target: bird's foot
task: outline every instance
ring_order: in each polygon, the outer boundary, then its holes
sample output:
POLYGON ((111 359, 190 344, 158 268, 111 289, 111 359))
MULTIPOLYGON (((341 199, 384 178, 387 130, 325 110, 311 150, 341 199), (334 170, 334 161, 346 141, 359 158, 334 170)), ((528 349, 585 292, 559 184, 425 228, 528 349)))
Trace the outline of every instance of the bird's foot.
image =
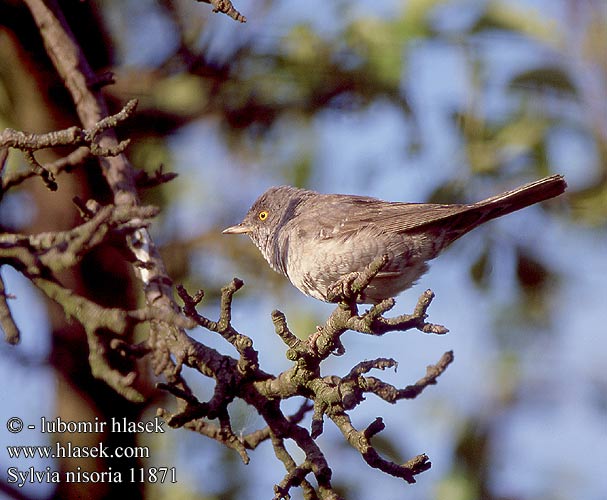
POLYGON ((361 291, 354 286, 360 274, 354 271, 343 276, 337 281, 328 287, 326 295, 329 302, 349 302, 353 300, 356 300, 361 291))

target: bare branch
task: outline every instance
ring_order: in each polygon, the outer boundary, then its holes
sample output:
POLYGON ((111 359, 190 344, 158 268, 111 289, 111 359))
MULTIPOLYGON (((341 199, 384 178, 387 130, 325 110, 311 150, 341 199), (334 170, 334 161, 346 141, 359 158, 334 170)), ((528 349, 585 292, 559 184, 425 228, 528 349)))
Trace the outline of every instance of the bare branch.
POLYGON ((8 157, 8 148, 6 147, 0 147, 0 175, 1 177, 4 173, 4 169, 5 169, 8 157))
POLYGON ((91 154, 98 156, 115 156, 123 151, 130 141, 126 140, 112 147, 101 147, 95 143, 95 139, 103 132, 115 126, 128 119, 135 111, 137 104, 137 99, 132 99, 116 114, 102 118, 91 127, 86 129, 74 126, 62 130, 49 132, 44 134, 37 134, 19 131, 8 128, 0 132, 0 147, 10 147, 26 151, 31 151, 62 146, 78 146, 87 145, 91 150, 91 154))
POLYGON ((208 319, 198 314, 195 308, 197 304, 201 301, 204 294, 200 290, 193 298, 189 295, 182 285, 178 285, 177 290, 180 297, 184 302, 184 306, 183 310, 184 314, 201 326, 211 331, 218 333, 226 340, 234 346, 240 355, 238 366, 238 370, 243 373, 254 370, 258 367, 258 354, 253 347, 253 343, 251 338, 237 332, 231 325, 231 311, 233 295, 243 286, 243 282, 235 277, 230 284, 222 289, 220 311, 220 316, 217 322, 208 319))
MULTIPOLYGON (((256 448, 260 443, 270 438, 271 431, 269 426, 267 426, 262 429, 257 430, 242 437, 242 440, 247 448, 252 449, 256 448)), ((295 424, 299 424, 306 414, 313 409, 312 404, 306 400, 300 407, 296 413, 288 417, 287 416, 288 421, 295 424)))
POLYGON ((403 479, 409 483, 415 483, 415 475, 429 469, 431 465, 426 454, 419 455, 404 464, 399 464, 383 459, 373 447, 370 442, 370 437, 380 431, 381 424, 376 421, 371 424, 370 430, 360 431, 356 430, 352 424, 348 415, 344 412, 331 414, 331 418, 341 430, 343 435, 352 446, 360 452, 363 458, 371 467, 379 469, 386 473, 403 479))
POLYGON ((14 298, 7 294, 2 276, 0 274, 0 324, 5 335, 5 341, 12 345, 20 343, 20 332, 13 318, 9 307, 7 303, 7 298, 14 298))
POLYGON ((171 181, 179 175, 173 172, 164 173, 161 165, 158 169, 153 172, 153 176, 144 171, 139 171, 135 179, 136 184, 138 188, 152 188, 171 181))
POLYGON ((22 150, 26 159, 32 168, 29 172, 17 172, 2 179, 2 192, 34 175, 40 176, 50 190, 54 191, 58 188, 54 177, 60 172, 70 166, 79 163, 89 154, 97 156, 115 156, 123 152, 131 140, 123 141, 114 146, 108 147, 102 147, 97 144, 96 138, 110 127, 114 127, 132 116, 138 102, 134 99, 127 103, 121 111, 111 116, 101 119, 89 129, 84 129, 74 126, 67 129, 40 134, 36 134, 8 129, 3 130, 0 134, 0 148, 13 148, 22 150), (65 158, 47 165, 40 164, 32 152, 58 146, 86 146, 75 151, 65 158))
POLYGON ((198 2, 202 2, 210 4, 213 6, 213 12, 220 12, 225 14, 237 21, 244 23, 247 21, 246 17, 239 13, 233 6, 231 0, 197 0, 198 2))
POLYGON ((24 150, 24 156, 27 161, 30 165, 33 173, 40 176, 48 189, 55 192, 58 188, 54 175, 38 162, 35 158, 33 151, 29 150, 24 150))
POLYGON ((105 241, 112 235, 125 235, 147 225, 158 212, 157 207, 121 207, 107 206, 101 208, 91 219, 69 231, 49 232, 32 235, 26 235, 15 233, 6 233, 0 234, 0 259, 29 275, 41 274, 43 268, 56 272, 71 267, 81 260, 83 256, 93 248, 105 241))
POLYGON ((365 392, 372 392, 386 401, 390 403, 395 403, 399 400, 404 399, 412 399, 418 396, 424 389, 430 385, 436 385, 437 379, 447 368, 454 361, 454 355, 452 351, 447 351, 435 365, 429 365, 426 370, 426 375, 413 384, 408 386, 403 389, 398 389, 374 377, 365 377, 360 383, 365 392))
MULTIPOLYGON (((90 83, 97 81, 97 76, 90 66, 68 25, 64 16, 56 0, 25 0, 39 29, 48 54, 57 71, 71 95, 80 119, 85 129, 90 129, 99 122, 103 122, 102 130, 95 135, 97 147, 114 152, 119 143, 111 127, 110 121, 104 121, 110 114, 104 97, 96 86, 90 83)), ((143 284, 146 304, 153 307, 179 310, 173 299, 172 282, 167 274, 165 266, 155 245, 146 229, 142 228, 132 233, 128 238, 132 251, 142 265, 134 266, 135 273, 143 284)), ((112 157, 98 156, 103 174, 114 195, 114 205, 119 206, 136 206, 140 204, 135 182, 135 171, 122 153, 112 157)), ((174 341, 185 338, 185 332, 177 327, 166 323, 162 329, 158 322, 151 322, 150 341, 157 349, 151 359, 155 373, 165 372, 169 376, 175 371, 169 351, 174 341)))
POLYGON ((274 500, 291 499, 290 492, 291 488, 301 486, 306 483, 307 488, 304 488, 304 495, 307 489, 312 487, 304 478, 311 472, 312 468, 310 463, 306 461, 297 467, 295 462, 284 446, 283 440, 278 440, 274 443, 274 447, 277 456, 283 463, 288 471, 284 478, 279 484, 274 486, 274 500))

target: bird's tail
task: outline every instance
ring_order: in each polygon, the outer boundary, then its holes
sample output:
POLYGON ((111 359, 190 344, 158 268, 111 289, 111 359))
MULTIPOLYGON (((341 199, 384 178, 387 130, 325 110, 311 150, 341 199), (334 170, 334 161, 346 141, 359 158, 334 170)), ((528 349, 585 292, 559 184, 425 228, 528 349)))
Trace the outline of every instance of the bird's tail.
POLYGON ((517 188, 469 205, 458 213, 454 214, 450 226, 450 240, 453 241, 469 231, 488 221, 560 195, 565 191, 567 184, 562 175, 554 175, 526 184, 517 188))
POLYGON ((524 185, 520 187, 486 199, 473 204, 473 208, 481 208, 486 209, 486 214, 483 222, 499 217, 524 208, 533 204, 547 200, 562 194, 566 190, 567 184, 562 175, 553 175, 524 185))

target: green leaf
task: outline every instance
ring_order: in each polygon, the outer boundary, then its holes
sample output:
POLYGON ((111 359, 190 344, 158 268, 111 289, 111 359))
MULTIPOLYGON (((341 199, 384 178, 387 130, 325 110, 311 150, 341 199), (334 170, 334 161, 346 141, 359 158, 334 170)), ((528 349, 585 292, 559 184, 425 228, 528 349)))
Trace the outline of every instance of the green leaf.
POLYGON ((523 289, 528 291, 533 290, 541 290, 548 284, 551 274, 548 268, 541 262, 527 251, 521 248, 517 248, 517 259, 516 268, 517 278, 519 283, 523 289))
POLYGON ((492 268, 490 260, 490 250, 489 245, 486 244, 481 253, 474 263, 471 266, 469 270, 470 275, 475 285, 484 290, 488 289, 489 283, 489 279, 492 268))
POLYGON ((578 94, 578 89, 567 73, 561 68, 554 66, 547 66, 523 72, 514 77, 509 83, 509 88, 515 90, 553 91, 569 94, 576 97, 578 94))
POLYGON ((465 185, 460 181, 455 180, 443 183, 435 188, 428 198, 428 202, 431 203, 447 204, 452 203, 460 203, 464 199, 465 185))
POLYGON ((533 9, 516 6, 509 2, 499 1, 491 1, 487 6, 484 12, 470 30, 470 33, 479 33, 498 30, 506 31, 538 40, 555 46, 559 44, 560 34, 556 23, 547 21, 540 11, 533 9))

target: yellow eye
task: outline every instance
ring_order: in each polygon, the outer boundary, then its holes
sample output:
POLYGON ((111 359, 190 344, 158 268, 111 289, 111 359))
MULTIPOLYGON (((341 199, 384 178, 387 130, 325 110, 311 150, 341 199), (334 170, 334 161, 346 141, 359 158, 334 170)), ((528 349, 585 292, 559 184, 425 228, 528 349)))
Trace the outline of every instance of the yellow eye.
POLYGON ((268 211, 264 210, 260 212, 259 212, 258 216, 259 220, 264 221, 266 220, 269 214, 268 211))

